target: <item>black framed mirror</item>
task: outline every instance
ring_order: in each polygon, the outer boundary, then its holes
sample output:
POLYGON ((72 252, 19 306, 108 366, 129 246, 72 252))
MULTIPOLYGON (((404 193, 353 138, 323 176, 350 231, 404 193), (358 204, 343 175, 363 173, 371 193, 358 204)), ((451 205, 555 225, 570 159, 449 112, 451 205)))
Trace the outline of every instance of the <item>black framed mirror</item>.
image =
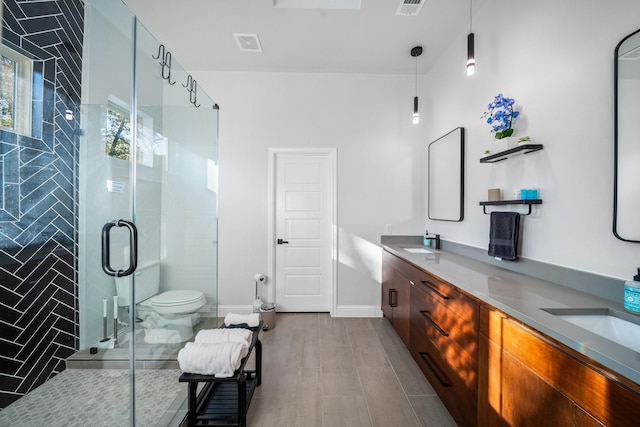
POLYGON ((464 217, 464 127, 458 127, 429 144, 428 149, 428 217, 432 220, 455 221, 462 221, 464 217))
POLYGON ((613 233, 619 239, 624 241, 640 243, 640 87, 640 29, 620 40, 615 49, 614 60, 614 110, 615 120, 614 143, 614 182, 613 233))

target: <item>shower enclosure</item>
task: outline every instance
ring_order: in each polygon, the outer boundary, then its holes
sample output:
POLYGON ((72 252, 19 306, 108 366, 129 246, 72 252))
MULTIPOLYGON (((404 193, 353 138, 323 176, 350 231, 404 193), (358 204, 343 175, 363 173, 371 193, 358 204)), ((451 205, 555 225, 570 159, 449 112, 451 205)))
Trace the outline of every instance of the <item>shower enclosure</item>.
POLYGON ((79 298, 79 355, 85 355, 86 362, 95 361, 94 367, 129 369, 129 409, 131 425, 135 424, 135 371, 141 369, 177 368, 176 355, 184 343, 170 333, 172 327, 161 318, 143 322, 133 304, 127 306, 122 301, 136 301, 136 281, 141 281, 141 269, 159 265, 159 292, 174 290, 196 290, 205 294, 206 302, 190 320, 201 319, 195 328, 214 326, 217 315, 217 226, 218 110, 215 104, 171 55, 170 51, 150 34, 120 0, 85 0, 85 35, 83 64, 79 182, 78 288, 79 298), (120 276, 130 272, 126 295, 117 295, 115 277, 105 274, 105 268, 120 276))

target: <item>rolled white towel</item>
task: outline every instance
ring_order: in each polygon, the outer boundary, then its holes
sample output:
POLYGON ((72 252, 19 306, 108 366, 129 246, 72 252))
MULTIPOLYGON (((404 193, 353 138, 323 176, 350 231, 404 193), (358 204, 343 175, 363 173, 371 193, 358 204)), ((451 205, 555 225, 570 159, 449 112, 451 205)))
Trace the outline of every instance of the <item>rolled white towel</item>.
POLYGON ((199 343, 235 342, 243 344, 247 348, 250 346, 252 338, 252 333, 250 330, 241 328, 220 328, 216 329, 204 329, 199 331, 195 337, 194 342, 199 343))
POLYGON ((225 316, 224 323, 227 326, 237 325, 242 324, 246 324, 250 327, 256 327, 259 325, 260 319, 259 313, 254 313, 247 315, 230 313, 225 316))
POLYGON ((230 342, 220 343, 195 343, 189 342, 179 351, 177 359, 181 370, 188 373, 207 375, 214 375, 218 377, 231 377, 240 366, 242 358, 247 355, 247 350, 242 344, 230 342))

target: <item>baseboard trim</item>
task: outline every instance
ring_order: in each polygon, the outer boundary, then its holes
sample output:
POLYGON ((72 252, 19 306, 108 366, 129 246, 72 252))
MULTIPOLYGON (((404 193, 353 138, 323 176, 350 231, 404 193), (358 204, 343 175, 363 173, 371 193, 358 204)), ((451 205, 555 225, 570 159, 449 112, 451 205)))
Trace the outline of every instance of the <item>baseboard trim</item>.
MULTIPOLYGON (((383 317, 383 316, 380 306, 358 305, 340 305, 336 307, 336 311, 333 313, 333 317, 347 317, 360 318, 375 317, 373 318, 383 317)), ((218 305, 218 317, 225 317, 228 313, 245 314, 251 314, 253 309, 252 305, 218 305)))
POLYGON ((383 317, 383 314, 381 310, 380 306, 358 305, 338 305, 335 312, 333 313, 333 317, 353 317, 357 318, 378 317, 383 317))

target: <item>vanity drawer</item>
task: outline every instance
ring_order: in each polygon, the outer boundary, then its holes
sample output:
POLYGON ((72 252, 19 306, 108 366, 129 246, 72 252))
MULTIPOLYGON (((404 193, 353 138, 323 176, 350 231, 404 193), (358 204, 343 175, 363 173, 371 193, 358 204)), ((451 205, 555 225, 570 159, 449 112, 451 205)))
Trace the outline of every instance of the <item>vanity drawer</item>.
POLYGON ((442 362, 446 364, 454 375, 456 376, 460 384, 464 385, 471 390, 477 390, 478 384, 478 350, 476 344, 473 350, 474 355, 471 355, 467 350, 460 347, 456 342, 436 337, 435 342, 432 338, 432 335, 421 334, 419 330, 413 328, 414 333, 411 338, 417 341, 417 346, 421 346, 424 341, 428 341, 439 352, 442 362))
POLYGON ((479 327, 479 304, 467 298, 452 288, 449 288, 448 293, 435 293, 432 287, 424 282, 417 282, 413 279, 411 298, 412 304, 417 311, 426 310, 432 312, 434 318, 450 327, 456 327, 459 322, 465 322, 471 324, 472 328, 477 331, 479 327))
POLYGON ((422 291, 462 318, 463 320, 477 325, 479 321, 479 304, 465 296, 448 283, 440 280, 431 275, 416 269, 414 270, 420 273, 409 276, 414 283, 416 288, 422 291))
POLYGON ((450 354, 455 360, 464 357, 471 359, 469 363, 475 370, 477 366, 478 336, 478 329, 477 324, 465 321, 456 314, 449 310, 445 306, 426 297, 421 298, 424 293, 413 287, 411 297, 411 327, 419 331, 427 337, 449 358, 450 354))
POLYGON ((449 362, 444 359, 439 349, 434 346, 432 342, 416 329, 411 328, 411 345, 410 352, 438 395, 445 405, 459 426, 475 426, 477 414, 477 372, 473 370, 469 371, 462 366, 458 369, 451 366, 449 362), (462 378, 466 376, 474 378, 469 384, 462 378))

